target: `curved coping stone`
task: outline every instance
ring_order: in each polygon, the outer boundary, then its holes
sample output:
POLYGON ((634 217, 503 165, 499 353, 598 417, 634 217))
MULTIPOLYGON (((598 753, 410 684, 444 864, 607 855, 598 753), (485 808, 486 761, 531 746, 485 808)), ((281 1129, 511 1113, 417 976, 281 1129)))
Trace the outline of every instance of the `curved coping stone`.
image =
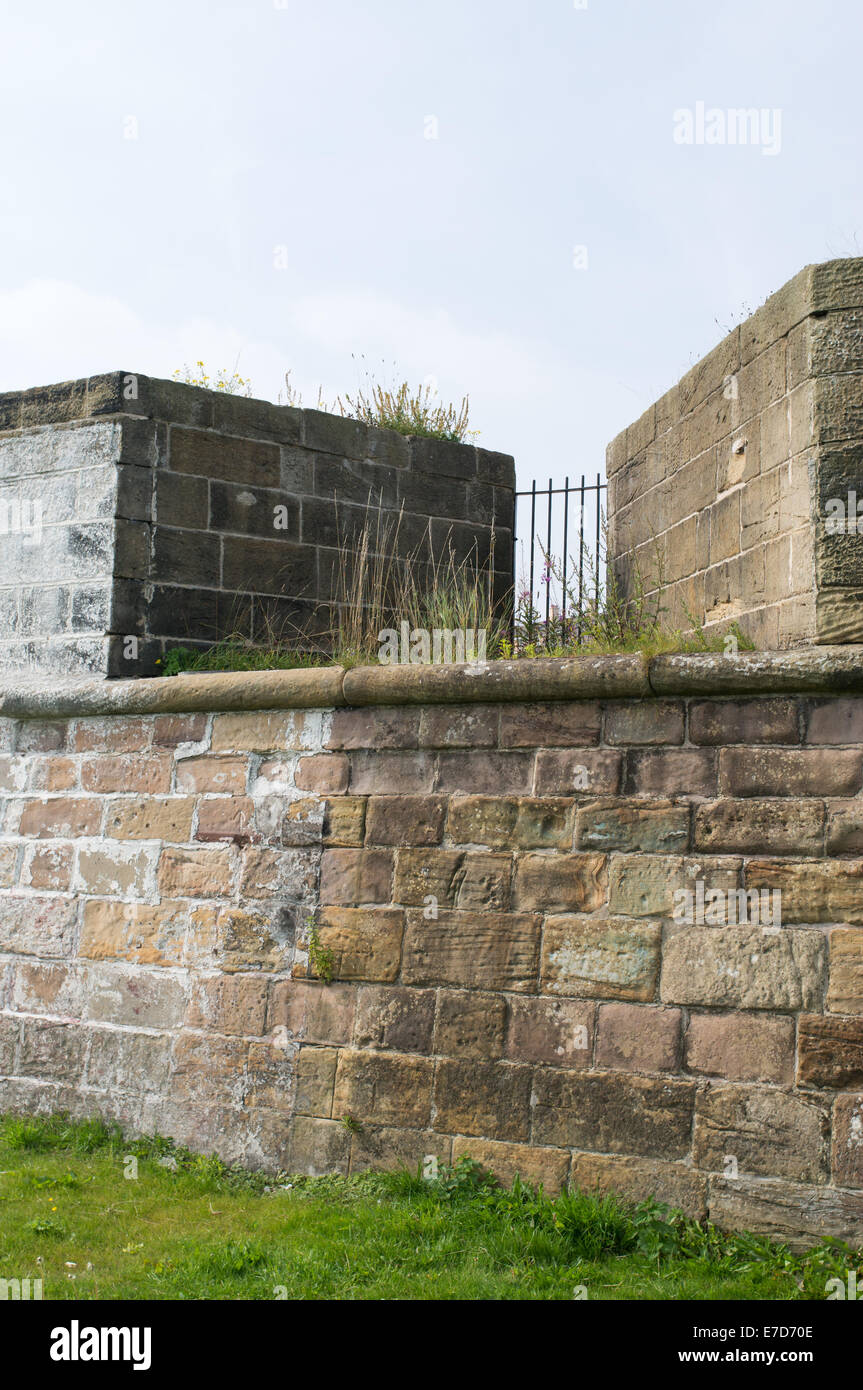
POLYGON ((61 683, 31 682, 0 690, 0 715, 5 717, 36 718, 213 711, 259 710, 278 708, 330 708, 344 704, 342 691, 343 667, 322 667, 286 670, 202 673, 134 680, 92 680, 61 683))
POLYGON ((555 659, 527 659, 456 665, 400 665, 353 668, 346 673, 343 688, 347 705, 395 705, 413 703, 518 702, 569 700, 602 696, 607 698, 650 695, 646 659, 640 655, 619 656, 589 656, 555 659))
POLYGON ((779 693, 836 693, 863 690, 863 645, 759 653, 662 655, 649 660, 642 655, 592 656, 467 664, 358 667, 346 671, 340 666, 285 670, 203 673, 135 680, 28 681, 0 687, 0 715, 11 718, 40 718, 209 711, 329 708, 340 706, 561 701, 594 698, 638 698, 659 695, 729 695, 779 693))
POLYGON ((741 652, 735 655, 713 653, 666 655, 654 657, 649 664, 649 676, 652 692, 658 695, 675 694, 708 694, 713 696, 770 693, 838 693, 863 689, 863 645, 813 647, 781 652, 741 652))

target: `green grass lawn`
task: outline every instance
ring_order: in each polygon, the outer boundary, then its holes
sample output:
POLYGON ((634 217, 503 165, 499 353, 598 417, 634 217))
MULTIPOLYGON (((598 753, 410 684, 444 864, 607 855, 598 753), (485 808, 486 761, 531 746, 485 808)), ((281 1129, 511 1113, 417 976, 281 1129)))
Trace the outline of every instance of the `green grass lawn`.
POLYGON ((863 1266, 863 1254, 829 1242, 800 1257, 755 1237, 728 1237, 649 1202, 636 1205, 570 1192, 553 1201, 518 1184, 506 1191, 469 1161, 441 1171, 434 1182, 406 1173, 314 1178, 248 1173, 176 1148, 164 1139, 125 1141, 119 1131, 100 1122, 71 1123, 60 1116, 47 1119, 0 1120, 0 1278, 42 1278, 44 1299, 323 1299, 572 1300, 581 1288, 589 1299, 824 1299, 826 1279, 863 1266))

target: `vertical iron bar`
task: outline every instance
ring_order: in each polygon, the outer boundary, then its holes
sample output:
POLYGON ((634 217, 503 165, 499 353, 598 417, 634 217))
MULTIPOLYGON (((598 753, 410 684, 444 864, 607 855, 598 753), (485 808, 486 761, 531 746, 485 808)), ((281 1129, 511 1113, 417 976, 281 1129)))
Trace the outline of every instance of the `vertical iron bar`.
POLYGON ((565 642, 567 592, 567 561, 568 537, 569 476, 565 478, 564 497, 563 555, 562 562, 562 573, 563 577, 562 590, 561 621, 561 639, 565 642))
POLYGON ((596 539, 595 562, 595 592, 597 605, 599 600, 599 579, 601 520, 601 475, 597 472, 596 493, 596 539))
POLYGON ((550 614, 551 572, 550 568, 552 547, 552 514, 553 492, 553 480, 549 477, 547 524, 547 542, 544 575, 546 582, 546 602, 545 633, 546 649, 548 645, 550 614))
POLYGON ((518 581, 517 568, 517 532, 519 521, 518 493, 515 493, 514 500, 512 550, 511 568, 512 584, 512 605, 510 625, 510 637, 514 656, 515 650, 517 599, 517 585, 518 581))
MULTIPOLYGON (((536 490, 536 480, 533 480, 531 498, 531 530, 530 553, 530 588, 529 607, 530 625, 532 630, 532 617, 534 590, 534 558, 535 536, 536 490)), ((534 640, 529 634, 528 641, 534 640)))
POLYGON ((585 494, 585 478, 582 474, 580 488, 580 510, 579 533, 579 608, 577 626, 577 640, 580 644, 582 630, 581 626, 583 610, 583 572, 584 550, 584 516, 585 494))

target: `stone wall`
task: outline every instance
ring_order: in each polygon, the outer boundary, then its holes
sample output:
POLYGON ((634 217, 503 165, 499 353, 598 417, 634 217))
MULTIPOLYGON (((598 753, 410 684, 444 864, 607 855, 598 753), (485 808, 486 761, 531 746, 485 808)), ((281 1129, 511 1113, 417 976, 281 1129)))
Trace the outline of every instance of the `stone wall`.
POLYGON ((296 644, 300 632, 319 632, 330 624, 329 604, 340 592, 338 576, 354 537, 371 516, 372 550, 441 557, 451 544, 458 561, 475 552, 480 565, 494 570, 494 595, 502 601, 511 589, 514 467, 511 457, 464 445, 401 435, 314 410, 299 410, 127 373, 115 374, 0 396, 0 666, 5 672, 129 676, 157 673, 156 662, 169 644, 204 645, 231 634, 269 645, 273 632, 296 644))
POLYGON ((686 629, 692 616, 714 632, 736 619, 760 648, 779 649, 809 642, 860 642, 863 637, 863 534, 830 532, 828 502, 856 495, 863 505, 863 259, 847 259, 807 267, 764 304, 608 446, 609 558, 625 592, 632 593, 639 569, 652 589, 661 573, 668 584, 666 621, 686 629))
POLYGON ((768 656, 580 659, 460 668, 374 668, 7 689, 1 703, 3 818, 0 857, 0 1109, 96 1112, 241 1162, 319 1173, 474 1155, 502 1176, 656 1196, 728 1228, 744 1227, 803 1241, 831 1234, 860 1243, 863 1232, 863 654, 860 648, 768 656), (675 921, 675 892, 781 891, 781 922, 675 921), (324 984, 310 922, 334 970, 324 984))

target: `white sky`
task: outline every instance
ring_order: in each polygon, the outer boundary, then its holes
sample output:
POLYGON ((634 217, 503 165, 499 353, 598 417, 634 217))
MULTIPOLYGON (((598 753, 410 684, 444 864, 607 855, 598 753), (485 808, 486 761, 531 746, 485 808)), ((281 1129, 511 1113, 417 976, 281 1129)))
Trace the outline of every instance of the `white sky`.
POLYGON ((356 388, 360 353, 384 378, 435 379, 448 399, 469 393, 480 444, 516 454, 521 483, 603 468, 605 444, 751 310, 808 262, 863 253, 860 64, 863 9, 858 0, 589 0, 582 10, 571 0, 366 0, 123 0, 2 0, 0 27, 0 391, 121 369, 164 376, 197 359, 251 376, 255 394, 275 399, 287 368, 307 399, 356 388), (706 107, 780 109, 782 149, 773 157, 756 145, 681 145, 674 142, 674 111, 706 107), (576 245, 587 246, 587 269, 572 266, 576 245), (430 117, 437 118, 438 139, 426 139, 430 117))

